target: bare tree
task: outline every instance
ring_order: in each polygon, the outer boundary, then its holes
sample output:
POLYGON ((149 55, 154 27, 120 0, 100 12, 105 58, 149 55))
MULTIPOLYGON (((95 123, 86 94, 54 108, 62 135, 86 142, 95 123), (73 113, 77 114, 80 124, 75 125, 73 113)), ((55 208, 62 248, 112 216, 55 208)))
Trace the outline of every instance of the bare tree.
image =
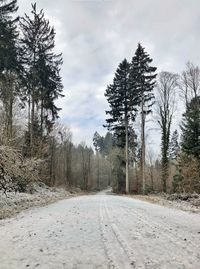
POLYGON ((161 129, 161 142, 162 164, 162 177, 163 191, 166 192, 167 190, 168 168, 169 162, 169 147, 170 133, 172 121, 172 117, 174 112, 176 95, 176 91, 178 86, 178 75, 173 73, 167 72, 161 72, 158 77, 156 90, 157 88, 157 110, 158 122, 161 129))
POLYGON ((51 185, 55 185, 55 183, 60 184, 68 185, 72 186, 72 177, 71 173, 72 167, 72 135, 68 127, 65 126, 58 123, 54 126, 49 142, 49 163, 50 183, 51 185))
POLYGON ((90 187, 91 189, 91 159, 93 154, 93 150, 92 149, 87 147, 83 141, 79 146, 80 147, 81 155, 82 172, 83 182, 83 189, 85 190, 89 190, 90 187))
POLYGON ((190 62, 189 61, 186 65, 186 69, 183 72, 181 76, 180 82, 181 94, 184 100, 185 104, 186 108, 187 107, 190 101, 194 98, 196 99, 200 94, 200 68, 192 63, 190 62))

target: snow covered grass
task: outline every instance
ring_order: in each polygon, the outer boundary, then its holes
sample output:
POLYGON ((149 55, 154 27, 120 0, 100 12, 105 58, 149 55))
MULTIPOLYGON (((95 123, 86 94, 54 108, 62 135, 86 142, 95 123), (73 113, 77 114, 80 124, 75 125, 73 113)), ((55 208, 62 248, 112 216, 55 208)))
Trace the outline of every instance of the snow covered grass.
POLYGON ((160 194, 140 195, 136 195, 132 196, 132 195, 129 197, 146 201, 157 204, 174 208, 177 208, 182 210, 187 211, 198 213, 200 213, 200 195, 195 193, 196 194, 175 194, 177 193, 169 195, 165 194, 160 194))
POLYGON ((6 197, 6 195, 2 192, 4 191, 0 191, 0 219, 2 219, 13 216, 22 211, 31 207, 34 207, 46 205, 50 203, 56 202, 56 201, 72 197, 76 195, 81 194, 80 190, 76 189, 71 191, 66 191, 65 189, 61 188, 50 188, 43 184, 40 185, 36 184, 35 185, 31 187, 32 193, 22 193, 8 192, 6 197))

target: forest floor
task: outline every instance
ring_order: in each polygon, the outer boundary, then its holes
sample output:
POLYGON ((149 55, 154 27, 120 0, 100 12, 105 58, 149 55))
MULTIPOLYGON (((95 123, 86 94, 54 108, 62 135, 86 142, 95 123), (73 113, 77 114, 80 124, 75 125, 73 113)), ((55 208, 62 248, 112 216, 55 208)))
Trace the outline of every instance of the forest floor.
POLYGON ((169 195, 160 193, 162 194, 137 195, 129 195, 129 197, 145 201, 152 203, 161 205, 166 206, 171 208, 175 208, 195 213, 200 213, 200 195, 195 193, 196 194, 177 194, 177 193, 169 195))
POLYGON ((44 184, 35 184, 34 186, 33 193, 22 193, 8 192, 7 192, 6 196, 1 190, 0 193, 0 220, 5 218, 12 217, 24 210, 34 207, 44 206, 55 202, 64 199, 70 198, 79 195, 83 194, 80 189, 76 188, 77 189, 71 189, 70 191, 66 190, 63 188, 51 188, 47 186, 44 184))

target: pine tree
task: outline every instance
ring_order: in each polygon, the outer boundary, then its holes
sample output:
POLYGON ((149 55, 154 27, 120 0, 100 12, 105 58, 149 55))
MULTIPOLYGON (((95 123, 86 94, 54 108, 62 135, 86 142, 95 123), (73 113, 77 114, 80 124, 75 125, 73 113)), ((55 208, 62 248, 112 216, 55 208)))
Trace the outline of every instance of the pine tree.
POLYGON ((100 190, 100 158, 99 154, 103 151, 103 146, 104 138, 97 132, 96 131, 93 137, 93 144, 95 148, 97 159, 97 189, 100 190))
POLYGON ((93 144, 95 148, 95 151, 98 152, 102 152, 103 148, 103 145, 104 139, 97 131, 94 133, 93 140, 93 144))
POLYGON ((17 1, 18 0, 10 1, 0 0, 0 31, 1 35, 0 42, 0 71, 2 76, 2 72, 11 71, 15 71, 17 66, 18 66, 16 42, 17 36, 18 38, 18 33, 16 23, 18 19, 19 18, 13 19, 13 13, 14 13, 18 10, 17 1))
POLYGON ((13 14, 18 10, 17 1, 8 1, 0 0, 0 34, 1 32, 0 43, 0 96, 4 107, 5 117, 5 130, 6 142, 10 142, 12 138, 13 116, 13 105, 16 97, 20 95, 19 77, 21 71, 21 67, 18 55, 18 34, 17 25, 18 17, 13 19, 13 14))
POLYGON ((155 73, 157 68, 152 66, 151 67, 152 60, 140 43, 139 43, 134 56, 133 56, 130 69, 130 86, 135 94, 136 100, 139 99, 138 103, 141 107, 141 144, 142 142, 141 149, 141 172, 143 189, 143 193, 147 192, 146 191, 145 174, 145 119, 146 115, 150 113, 152 110, 151 108, 154 103, 154 97, 153 90, 156 83, 156 78, 157 74, 155 73))
POLYGON ((182 140, 181 145, 182 149, 187 155, 191 155, 195 157, 199 160, 200 160, 200 97, 197 97, 192 99, 190 103, 188 105, 185 114, 183 115, 183 119, 181 127, 182 133, 182 140))
POLYGON ((62 54, 54 54, 55 40, 55 30, 50 26, 49 22, 45 17, 43 10, 37 11, 36 4, 32 4, 32 12, 33 18, 30 18, 27 14, 21 19, 20 24, 22 30, 23 36, 21 40, 21 49, 23 53, 22 57, 25 69, 24 76, 24 84, 25 96, 27 96, 26 100, 28 104, 28 130, 30 145, 30 151, 33 151, 35 141, 36 141, 37 134, 35 130, 37 124, 39 128, 38 138, 43 137, 44 131, 47 133, 51 130, 56 118, 58 118, 58 113, 60 109, 55 105, 55 100, 62 96, 62 83, 60 75, 60 68, 62 64, 62 54))
POLYGON ((112 84, 108 86, 105 95, 108 101, 111 110, 105 112, 111 117, 106 120, 108 129, 113 130, 118 133, 121 128, 125 130, 125 152, 126 174, 126 193, 129 193, 129 174, 128 169, 129 171, 128 156, 128 131, 129 123, 131 119, 133 120, 135 116, 135 97, 133 91, 131 91, 129 84, 129 79, 130 65, 125 58, 119 65, 116 71, 114 79, 112 84))
POLYGON ((176 160, 177 157, 180 150, 179 141, 178 143, 179 135, 177 130, 175 130, 172 135, 171 138, 169 145, 169 160, 174 161, 172 160, 176 160))
POLYGON ((108 132, 107 132, 104 138, 103 144, 103 148, 102 152, 103 156, 108 156, 111 152, 113 145, 113 137, 112 133, 108 132))

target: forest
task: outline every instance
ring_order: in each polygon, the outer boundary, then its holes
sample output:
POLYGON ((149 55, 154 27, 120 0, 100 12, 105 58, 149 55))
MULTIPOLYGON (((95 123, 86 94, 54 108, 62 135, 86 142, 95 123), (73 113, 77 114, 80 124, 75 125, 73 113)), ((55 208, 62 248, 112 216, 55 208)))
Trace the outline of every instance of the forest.
POLYGON ((183 68, 183 72, 178 74, 168 71, 158 72, 151 57, 140 42, 135 49, 135 53, 131 60, 123 59, 113 72, 113 82, 105 88, 105 94, 109 107, 106 115, 104 127, 108 132, 104 135, 95 132, 93 136, 93 145, 88 146, 83 142, 77 145, 72 142, 72 134, 69 127, 59 119, 59 113, 61 109, 57 105, 57 99, 64 98, 61 71, 63 60, 62 52, 57 53, 55 41, 56 31, 47 18, 44 11, 38 9, 36 3, 31 5, 30 13, 19 18, 17 0, 7 1, 0 0, 0 138, 0 189, 6 193, 10 191, 26 192, 29 185, 33 182, 42 182, 49 186, 60 186, 66 188, 77 187, 86 191, 97 191, 112 186, 114 192, 125 193, 145 194, 158 192, 171 193, 200 193, 200 67, 189 61, 183 68), (156 157, 149 148, 149 132, 147 126, 150 122, 155 126, 158 134, 157 145, 159 152, 156 157), (173 128, 179 106, 184 111, 181 117, 181 124, 173 128))

